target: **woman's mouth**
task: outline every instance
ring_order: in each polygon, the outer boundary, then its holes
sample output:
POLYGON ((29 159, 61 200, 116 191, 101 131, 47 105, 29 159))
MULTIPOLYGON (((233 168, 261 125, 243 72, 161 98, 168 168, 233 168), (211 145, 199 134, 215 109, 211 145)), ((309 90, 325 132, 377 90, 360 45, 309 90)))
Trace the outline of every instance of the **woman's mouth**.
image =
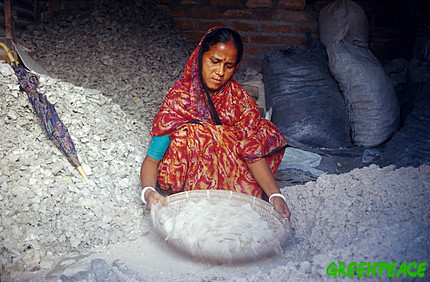
POLYGON ((219 83, 223 82, 222 81, 221 79, 213 78, 212 79, 213 81, 218 84, 219 83))

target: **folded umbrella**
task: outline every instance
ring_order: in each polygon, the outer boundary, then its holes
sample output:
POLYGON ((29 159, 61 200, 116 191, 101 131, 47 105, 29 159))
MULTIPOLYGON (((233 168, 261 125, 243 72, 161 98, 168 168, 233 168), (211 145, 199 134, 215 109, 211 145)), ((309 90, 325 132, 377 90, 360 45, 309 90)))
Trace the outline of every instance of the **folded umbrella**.
POLYGON ((39 81, 38 77, 34 74, 29 72, 14 59, 6 45, 0 42, 0 46, 4 49, 18 78, 20 88, 27 93, 29 99, 33 106, 50 138, 72 165, 77 168, 77 169, 84 179, 88 180, 88 179, 78 159, 73 141, 72 141, 67 129, 59 118, 54 106, 48 101, 45 95, 37 91, 37 88, 39 81))

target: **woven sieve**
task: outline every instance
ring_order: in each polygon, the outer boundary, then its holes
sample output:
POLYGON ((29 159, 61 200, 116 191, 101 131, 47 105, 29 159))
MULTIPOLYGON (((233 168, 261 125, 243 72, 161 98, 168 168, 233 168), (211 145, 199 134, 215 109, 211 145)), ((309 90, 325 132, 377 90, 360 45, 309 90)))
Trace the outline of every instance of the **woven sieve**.
POLYGON ((188 255, 196 258, 219 263, 230 262, 244 262, 272 255, 281 251, 281 246, 288 237, 289 229, 289 222, 282 218, 278 212, 274 210, 273 206, 267 202, 255 197, 237 192, 221 190, 193 190, 174 194, 167 197, 168 205, 161 207, 157 207, 157 211, 151 213, 151 219, 155 229, 167 242, 180 251, 188 255), (276 238, 275 242, 260 244, 260 246, 249 248, 245 248, 238 252, 230 253, 228 257, 216 251, 197 252, 187 248, 189 247, 180 240, 168 240, 169 236, 161 226, 160 222, 160 218, 175 217, 189 201, 197 202, 205 200, 212 204, 219 204, 223 201, 227 201, 230 206, 245 208, 245 205, 257 213, 266 222, 272 233, 268 233, 276 238))

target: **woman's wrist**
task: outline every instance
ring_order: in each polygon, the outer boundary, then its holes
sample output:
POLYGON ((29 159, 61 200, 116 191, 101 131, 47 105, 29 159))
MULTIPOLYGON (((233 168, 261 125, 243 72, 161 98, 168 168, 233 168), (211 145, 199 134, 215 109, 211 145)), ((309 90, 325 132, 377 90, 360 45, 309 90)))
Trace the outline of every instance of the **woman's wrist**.
POLYGON ((145 194, 148 190, 152 190, 152 191, 156 192, 155 188, 154 188, 150 186, 146 186, 148 187, 144 187, 142 190, 141 195, 141 199, 144 204, 147 204, 146 197, 145 199, 145 194))
POLYGON ((278 197, 282 198, 285 203, 286 203, 286 199, 285 196, 280 193, 274 193, 270 195, 269 199, 269 203, 273 205, 272 200, 274 197, 278 197))

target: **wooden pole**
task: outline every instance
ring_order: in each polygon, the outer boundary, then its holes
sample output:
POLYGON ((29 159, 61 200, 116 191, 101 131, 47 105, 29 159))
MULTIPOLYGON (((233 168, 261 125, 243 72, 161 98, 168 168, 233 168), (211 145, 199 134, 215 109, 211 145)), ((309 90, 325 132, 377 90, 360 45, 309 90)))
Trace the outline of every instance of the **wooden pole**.
POLYGON ((37 23, 38 23, 40 18, 40 9, 39 0, 33 0, 33 6, 34 22, 37 23))
POLYGON ((12 0, 4 0, 4 4, 5 22, 5 30, 6 36, 12 39, 13 42, 14 27, 14 24, 12 14, 12 0))

